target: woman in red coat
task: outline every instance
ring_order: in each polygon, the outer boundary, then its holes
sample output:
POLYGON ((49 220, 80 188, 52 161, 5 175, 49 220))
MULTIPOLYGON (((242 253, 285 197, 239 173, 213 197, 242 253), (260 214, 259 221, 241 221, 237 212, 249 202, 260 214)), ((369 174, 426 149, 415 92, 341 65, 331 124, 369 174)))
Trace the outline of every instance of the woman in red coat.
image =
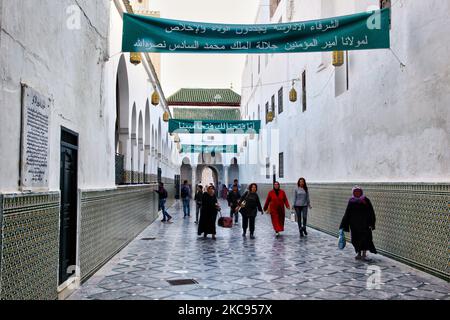
POLYGON ((285 213, 285 208, 290 209, 289 201, 284 191, 280 189, 280 185, 279 182, 274 182, 273 190, 269 192, 264 206, 264 211, 267 211, 268 207, 271 215, 272 222, 277 238, 280 232, 284 231, 285 213))

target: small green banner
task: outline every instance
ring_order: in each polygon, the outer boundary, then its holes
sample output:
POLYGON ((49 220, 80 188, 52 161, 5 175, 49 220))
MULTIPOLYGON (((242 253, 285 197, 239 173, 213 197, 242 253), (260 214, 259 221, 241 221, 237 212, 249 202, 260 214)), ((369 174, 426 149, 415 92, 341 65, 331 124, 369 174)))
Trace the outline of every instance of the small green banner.
POLYGON ((122 47, 122 52, 137 52, 184 53, 188 52, 203 53, 274 53, 340 51, 390 48, 390 9, 386 8, 381 10, 331 18, 302 22, 271 24, 239 25, 217 24, 175 20, 124 13, 122 47))
POLYGON ((169 119, 169 133, 177 133, 181 134, 186 133, 193 134, 208 133, 212 134, 217 133, 240 134, 252 134, 259 133, 261 126, 261 120, 229 120, 225 121, 219 120, 191 120, 173 119, 169 119))
POLYGON ((214 152, 219 153, 238 153, 238 146, 236 145, 214 145, 216 146, 210 145, 184 145, 184 143, 181 147, 180 153, 210 153, 214 152))

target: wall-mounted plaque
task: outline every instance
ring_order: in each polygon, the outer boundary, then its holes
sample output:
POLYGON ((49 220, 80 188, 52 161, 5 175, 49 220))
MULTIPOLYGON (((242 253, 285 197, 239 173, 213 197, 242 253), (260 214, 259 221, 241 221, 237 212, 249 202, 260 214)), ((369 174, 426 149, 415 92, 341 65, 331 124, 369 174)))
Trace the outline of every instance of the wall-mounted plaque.
POLYGON ((48 189, 49 169, 49 142, 50 120, 50 108, 52 103, 51 99, 43 96, 33 89, 25 85, 22 85, 22 114, 21 159, 21 185, 22 189, 48 189))

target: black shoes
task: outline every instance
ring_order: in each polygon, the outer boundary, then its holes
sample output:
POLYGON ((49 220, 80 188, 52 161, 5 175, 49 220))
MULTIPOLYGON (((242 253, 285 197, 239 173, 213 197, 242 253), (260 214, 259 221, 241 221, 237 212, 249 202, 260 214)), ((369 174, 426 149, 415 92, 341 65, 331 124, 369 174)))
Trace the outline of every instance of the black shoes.
POLYGON ((303 237, 308 235, 307 230, 306 232, 306 228, 301 228, 300 231, 300 237, 303 238, 303 237))
POLYGON ((250 239, 255 239, 255 237, 252 233, 250 236, 250 239))

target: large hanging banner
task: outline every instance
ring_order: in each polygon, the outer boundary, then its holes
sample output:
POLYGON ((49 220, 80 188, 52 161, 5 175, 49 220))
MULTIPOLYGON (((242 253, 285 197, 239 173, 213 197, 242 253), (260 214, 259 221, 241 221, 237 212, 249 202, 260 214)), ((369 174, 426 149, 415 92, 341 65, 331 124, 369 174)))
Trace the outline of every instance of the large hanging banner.
POLYGON ((236 145, 184 145, 184 143, 181 147, 180 153, 210 153, 214 152, 219 153, 238 153, 238 146, 236 145))
POLYGON ((360 50, 390 48, 390 8, 381 10, 325 19, 302 22, 283 23, 277 24, 235 25, 203 23, 174 20, 130 14, 124 14, 124 20, 122 46, 122 52, 176 52, 215 53, 276 53, 360 50))
POLYGON ((169 133, 177 133, 181 134, 186 133, 192 134, 201 133, 208 133, 212 134, 216 133, 239 134, 250 134, 259 133, 261 125, 261 121, 257 120, 256 121, 232 120, 189 120, 173 119, 169 119, 169 133))

